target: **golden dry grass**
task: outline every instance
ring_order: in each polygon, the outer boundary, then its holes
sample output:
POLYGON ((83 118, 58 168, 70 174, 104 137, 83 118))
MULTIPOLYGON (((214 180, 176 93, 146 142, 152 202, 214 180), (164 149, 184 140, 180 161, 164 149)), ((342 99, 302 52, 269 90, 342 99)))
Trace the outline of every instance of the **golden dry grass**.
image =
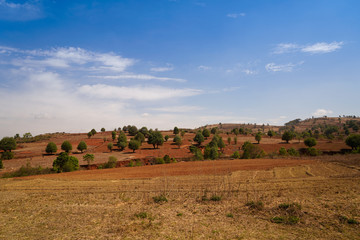
POLYGON ((260 170, 238 171, 221 175, 167 176, 145 179, 81 180, 39 179, 0 179, 0 239, 360 239, 360 226, 341 222, 338 216, 343 216, 360 221, 360 172, 356 164, 360 159, 348 161, 330 161, 324 159, 315 164, 274 168, 269 170, 260 170), (281 203, 293 203, 301 203, 300 222, 293 225, 272 223, 271 218, 280 214, 277 206, 281 203), (250 201, 263 201, 264 210, 252 210, 244 204, 250 201), (165 194, 168 202, 154 203, 152 197, 165 194), (214 195, 222 197, 221 201, 201 200, 210 198, 214 195))

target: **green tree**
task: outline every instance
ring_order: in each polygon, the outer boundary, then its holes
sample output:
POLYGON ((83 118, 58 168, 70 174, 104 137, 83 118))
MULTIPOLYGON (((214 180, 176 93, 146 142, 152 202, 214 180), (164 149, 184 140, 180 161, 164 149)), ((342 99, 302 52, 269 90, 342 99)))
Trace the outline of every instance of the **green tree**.
POLYGON ((210 133, 209 129, 205 128, 206 129, 203 129, 202 133, 206 140, 210 135, 210 133))
POLYGON ((130 141, 128 145, 129 149, 133 150, 134 153, 135 151, 135 150, 139 149, 140 145, 140 142, 134 139, 130 140, 130 141))
POLYGON ((153 131, 149 136, 148 139, 148 143, 153 145, 154 149, 160 147, 158 146, 163 145, 164 141, 164 139, 161 133, 162 132, 157 131, 153 131))
POLYGON ((209 159, 214 160, 219 158, 218 147, 216 146, 212 146, 212 147, 208 145, 207 145, 204 150, 204 157, 205 159, 209 159))
POLYGON ((93 133, 91 131, 87 133, 88 138, 92 138, 90 137, 93 136, 93 133))
POLYGON ((179 134, 179 130, 178 127, 175 126, 173 132, 173 134, 176 134, 174 135, 179 134))
POLYGON ((211 134, 216 134, 218 130, 218 129, 219 128, 215 127, 211 129, 211 134))
POLYGON ((109 142, 111 143, 108 143, 107 147, 110 151, 111 153, 113 148, 113 143, 109 142))
POLYGON ((234 143, 236 146, 237 142, 237 137, 234 137, 234 143))
POLYGON ((94 129, 91 130, 92 135, 94 135, 98 132, 94 129))
POLYGON ((119 135, 117 145, 121 152, 122 151, 126 148, 127 144, 128 146, 127 142, 127 138, 124 132, 121 132, 119 135))
POLYGON ((243 152, 242 159, 250 159, 263 157, 265 154, 263 150, 258 147, 258 146, 251 143, 251 142, 248 141, 244 143, 242 147, 243 152))
POLYGON ((200 146, 203 141, 204 143, 204 137, 201 131, 198 131, 195 136, 193 140, 200 146))
POLYGON ((112 133, 112 140, 114 141, 116 138, 116 134, 117 136, 116 131, 112 131, 111 135, 112 133))
POLYGON ((4 137, 4 139, 3 137, 1 141, 0 139, 0 150, 3 150, 5 152, 12 152, 10 151, 15 150, 17 145, 15 139, 11 137, 4 137))
POLYGON ((29 131, 28 133, 24 133, 23 136, 24 139, 31 139, 33 137, 31 133, 29 131))
POLYGON ((83 161, 86 161, 88 164, 88 168, 90 168, 90 163, 94 161, 94 157, 95 158, 93 154, 89 154, 89 153, 83 156, 83 161))
POLYGON ((221 152, 223 152, 226 145, 225 144, 221 136, 220 138, 219 136, 218 141, 218 147, 220 148, 221 152))
POLYGON ((259 144, 262 138, 262 134, 259 132, 255 135, 255 139, 258 143, 259 144))
POLYGON ((306 139, 305 138, 304 143, 305 145, 310 148, 316 145, 317 143, 316 139, 311 137, 310 137, 306 139))
POLYGON ((105 128, 101 128, 101 132, 105 132, 106 131, 105 128))
POLYGON ((231 143, 231 137, 228 137, 227 140, 229 146, 231 143))
POLYGON ((173 141, 178 147, 179 149, 182 143, 182 140, 180 136, 178 135, 176 135, 173 140, 173 141))
POLYGON ((145 143, 145 137, 143 133, 139 131, 135 136, 134 139, 135 140, 139 142, 141 145, 144 141, 145 143))
POLYGON ((289 142, 289 141, 293 139, 293 133, 289 131, 285 131, 282 136, 282 140, 285 140, 288 144, 289 142))
POLYGON ((164 140, 165 138, 165 142, 167 142, 169 138, 169 135, 165 135, 164 140))
POLYGON ((55 143, 53 142, 49 142, 46 147, 45 151, 47 152, 45 153, 52 154, 53 154, 57 152, 57 147, 55 143))
POLYGON ((77 149, 82 152, 87 149, 87 144, 83 141, 82 141, 78 144, 77 149))
POLYGON ((276 133, 272 130, 269 130, 267 134, 271 139, 275 134, 276 133))
POLYGON ((79 165, 77 157, 69 156, 67 152, 63 152, 54 160, 53 165, 53 169, 57 172, 67 172, 74 171, 79 169, 79 165))
POLYGON ((146 137, 148 137, 149 132, 147 128, 148 127, 143 127, 138 131, 140 132, 146 137))
POLYGON ((68 141, 64 141, 61 146, 61 149, 66 152, 68 153, 72 150, 72 146, 70 142, 68 141))
POLYGON ((353 150, 359 148, 360 146, 360 134, 352 134, 346 138, 345 143, 353 149, 353 150))
POLYGON ((131 136, 135 136, 138 132, 138 130, 136 126, 131 126, 128 130, 129 135, 131 136))
POLYGON ((0 157, 0 169, 3 169, 4 168, 3 165, 2 159, 0 157))

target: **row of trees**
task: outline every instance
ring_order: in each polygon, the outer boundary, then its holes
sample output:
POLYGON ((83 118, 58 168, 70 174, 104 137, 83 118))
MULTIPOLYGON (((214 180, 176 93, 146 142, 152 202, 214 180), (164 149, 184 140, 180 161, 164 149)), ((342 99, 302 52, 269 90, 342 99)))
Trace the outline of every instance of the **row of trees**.
MULTIPOLYGON (((46 153, 48 154, 52 154, 56 153, 58 149, 56 144, 53 142, 49 142, 46 147, 45 150, 46 153)), ((73 148, 71 143, 68 141, 64 141, 61 146, 61 149, 67 153, 69 153, 72 149, 73 148)), ((87 149, 87 144, 84 142, 86 141, 82 141, 78 144, 77 149, 82 152, 87 149)))

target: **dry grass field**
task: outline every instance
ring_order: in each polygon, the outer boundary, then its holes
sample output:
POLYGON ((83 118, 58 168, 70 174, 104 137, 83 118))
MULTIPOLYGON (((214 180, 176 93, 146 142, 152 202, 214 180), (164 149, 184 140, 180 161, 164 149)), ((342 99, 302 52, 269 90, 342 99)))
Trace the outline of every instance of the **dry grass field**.
MULTIPOLYGON (((245 160, 196 162, 197 171, 171 176, 171 169, 191 162, 157 166, 150 166, 158 174, 142 177, 132 178, 131 171, 150 172, 149 166, 100 170, 37 176, 19 179, 0 179, 0 239, 360 239, 360 225, 356 224, 360 219, 360 158, 356 155, 321 157, 309 160, 303 159, 288 159, 288 164, 276 167, 243 168, 231 166, 246 165, 245 160), (226 166, 223 171, 218 170, 220 165, 226 166), (125 175, 128 170, 130 175, 125 175)), ((284 161, 284 159, 259 159, 257 163, 269 161, 284 161)))

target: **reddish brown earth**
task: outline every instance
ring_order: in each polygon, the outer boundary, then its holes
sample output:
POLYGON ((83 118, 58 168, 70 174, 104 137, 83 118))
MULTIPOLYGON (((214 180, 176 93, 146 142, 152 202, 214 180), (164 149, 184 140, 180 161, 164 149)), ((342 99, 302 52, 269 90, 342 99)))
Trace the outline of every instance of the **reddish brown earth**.
POLYGON ((77 180, 93 180, 106 179, 108 180, 134 178, 149 178, 167 176, 192 175, 210 175, 231 174, 231 172, 242 170, 268 170, 277 167, 293 166, 297 165, 312 164, 316 163, 316 160, 306 159, 245 159, 241 160, 226 160, 182 162, 170 164, 135 167, 127 167, 110 169, 96 170, 86 170, 67 173, 45 175, 31 176, 26 178, 56 179, 77 180))
MULTIPOLYGON (((162 132, 163 136, 169 135, 170 139, 157 149, 154 149, 152 145, 145 143, 135 152, 127 148, 122 152, 117 149, 116 145, 116 141, 112 141, 111 131, 102 133, 102 131, 89 139, 85 133, 81 134, 63 134, 53 135, 51 139, 32 143, 26 143, 18 144, 18 148, 15 152, 15 159, 3 161, 5 169, 0 170, 0 174, 6 172, 15 170, 28 163, 28 162, 33 166, 51 167, 56 155, 45 155, 45 149, 48 142, 53 141, 58 147, 58 155, 61 151, 61 143, 66 140, 70 141, 73 146, 72 155, 78 158, 80 164, 87 164, 82 160, 85 153, 91 153, 95 155, 95 159, 94 164, 105 163, 110 156, 114 156, 120 161, 153 157, 162 157, 166 154, 173 158, 179 159, 190 158, 194 155, 189 150, 189 146, 193 144, 194 133, 186 133, 183 139, 183 143, 180 148, 172 143, 174 135, 172 132, 162 132), (89 149, 82 153, 76 150, 77 146, 80 141, 85 141, 89 149), (113 142, 114 149, 111 153, 107 148, 108 142, 113 142)), ((278 137, 270 138, 264 135, 258 146, 267 153, 277 152, 281 147, 298 149, 305 147, 303 141, 293 140, 288 144, 283 141, 278 137)), ((248 135, 249 136, 239 135, 237 137, 238 141, 236 145, 234 143, 235 134, 220 134, 226 144, 223 156, 228 157, 232 155, 235 151, 239 151, 242 145, 246 140, 256 144, 254 136, 248 135), (226 142, 229 136, 231 139, 231 143, 226 142)), ((329 142, 326 140, 318 140, 317 148, 323 151, 338 151, 344 148, 350 149, 345 145, 344 141, 336 140, 329 142)), ((204 146, 212 140, 212 135, 201 145, 204 146)), ((132 136, 127 136, 129 141, 132 136)))

